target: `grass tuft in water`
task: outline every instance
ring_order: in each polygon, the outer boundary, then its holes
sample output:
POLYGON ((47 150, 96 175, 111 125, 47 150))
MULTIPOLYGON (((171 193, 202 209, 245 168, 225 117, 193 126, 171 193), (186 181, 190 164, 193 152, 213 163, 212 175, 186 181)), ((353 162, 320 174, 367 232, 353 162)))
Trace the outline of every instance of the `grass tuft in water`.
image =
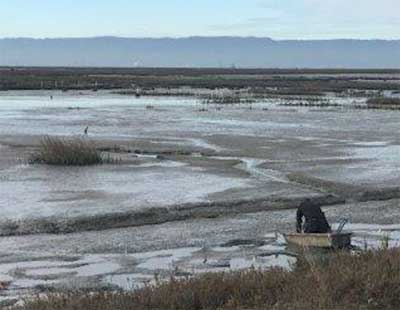
POLYGON ((56 137, 46 136, 41 141, 38 149, 30 156, 29 161, 30 164, 42 164, 62 166, 81 166, 98 165, 108 163, 115 163, 111 156, 105 154, 97 149, 95 143, 86 138, 80 137, 75 137, 71 139, 65 139, 56 137))

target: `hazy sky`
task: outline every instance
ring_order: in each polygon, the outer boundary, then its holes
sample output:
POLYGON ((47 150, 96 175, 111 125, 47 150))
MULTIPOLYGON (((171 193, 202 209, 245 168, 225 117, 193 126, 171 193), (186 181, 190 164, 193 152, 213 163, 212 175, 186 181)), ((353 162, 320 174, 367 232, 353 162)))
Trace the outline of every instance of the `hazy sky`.
POLYGON ((178 37, 196 35, 212 36, 221 35, 259 36, 277 39, 371 38, 400 39, 400 0, 0 0, 0 37, 81 37, 110 35, 130 37, 178 37))

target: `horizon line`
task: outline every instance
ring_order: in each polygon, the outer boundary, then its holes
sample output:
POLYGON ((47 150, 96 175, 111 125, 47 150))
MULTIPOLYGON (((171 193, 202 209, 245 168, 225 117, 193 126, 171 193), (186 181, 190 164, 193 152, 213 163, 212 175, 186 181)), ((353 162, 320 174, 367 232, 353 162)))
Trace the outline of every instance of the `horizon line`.
POLYGON ((155 37, 147 36, 125 36, 103 35, 99 35, 97 36, 86 36, 78 37, 80 36, 62 37, 64 36, 56 37, 36 37, 32 36, 6 37, 0 37, 0 40, 19 40, 23 39, 38 40, 61 40, 94 39, 104 39, 108 38, 117 39, 133 39, 164 40, 175 40, 194 39, 198 38, 205 39, 220 39, 224 38, 245 39, 261 39, 279 42, 286 41, 400 41, 400 38, 390 38, 392 39, 384 38, 325 38, 309 39, 305 38, 289 39, 279 39, 266 36, 249 36, 221 35, 209 36, 205 35, 177 36, 153 36, 155 37))

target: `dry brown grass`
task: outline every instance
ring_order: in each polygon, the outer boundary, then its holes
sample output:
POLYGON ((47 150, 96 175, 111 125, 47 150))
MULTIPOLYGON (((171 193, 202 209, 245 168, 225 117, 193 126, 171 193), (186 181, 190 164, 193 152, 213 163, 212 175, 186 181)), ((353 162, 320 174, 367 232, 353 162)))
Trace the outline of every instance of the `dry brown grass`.
POLYGON ((106 157, 102 152, 98 151, 94 143, 84 138, 76 137, 69 140, 61 138, 46 136, 42 140, 38 149, 31 156, 29 160, 30 164, 43 164, 65 166, 81 166, 96 165, 110 162, 112 161, 110 157, 106 157))
POLYGON ((55 295, 50 295, 45 298, 34 300, 18 310, 115 310, 174 309, 178 310, 201 309, 250 309, 254 310, 267 309, 399 309, 400 301, 400 250, 388 250, 370 251, 357 255, 342 253, 334 254, 325 259, 321 259, 311 262, 301 258, 292 271, 285 271, 281 269, 274 269, 267 271, 251 270, 232 273, 207 274, 199 277, 180 280, 172 279, 168 282, 156 284, 134 292, 101 292, 93 294, 83 293, 75 293, 55 295))

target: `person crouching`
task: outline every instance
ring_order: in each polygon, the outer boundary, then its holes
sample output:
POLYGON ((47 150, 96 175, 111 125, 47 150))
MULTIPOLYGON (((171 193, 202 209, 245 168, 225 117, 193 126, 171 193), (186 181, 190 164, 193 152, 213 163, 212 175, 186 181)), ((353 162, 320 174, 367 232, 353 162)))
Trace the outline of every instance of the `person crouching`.
POLYGON ((297 216, 296 231, 299 233, 331 233, 331 228, 326 218, 324 213, 319 206, 314 203, 309 199, 307 199, 301 203, 297 210, 297 216))

